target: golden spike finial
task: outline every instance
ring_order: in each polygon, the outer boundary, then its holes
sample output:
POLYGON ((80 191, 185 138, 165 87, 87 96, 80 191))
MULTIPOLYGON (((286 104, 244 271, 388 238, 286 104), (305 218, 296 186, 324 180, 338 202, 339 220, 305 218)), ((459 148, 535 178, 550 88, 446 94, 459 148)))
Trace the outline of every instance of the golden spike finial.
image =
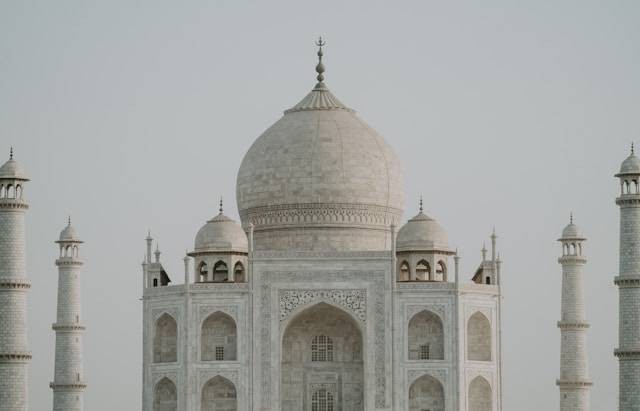
POLYGON ((324 80, 324 76, 323 73, 325 72, 325 68, 322 62, 323 53, 323 49, 322 49, 326 44, 326 42, 322 39, 321 35, 318 40, 315 44, 319 48, 317 53, 319 61, 316 67, 316 72, 318 73, 317 77, 317 81, 321 84, 324 80))

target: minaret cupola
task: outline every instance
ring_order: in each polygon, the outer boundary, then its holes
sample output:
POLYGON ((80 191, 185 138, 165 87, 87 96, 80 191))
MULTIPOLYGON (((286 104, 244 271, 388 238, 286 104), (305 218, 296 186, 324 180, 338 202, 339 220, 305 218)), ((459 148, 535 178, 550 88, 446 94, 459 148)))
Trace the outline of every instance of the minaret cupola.
POLYGON ((11 147, 9 160, 4 163, 0 168, 0 200, 12 200, 17 203, 24 203, 25 208, 27 207, 25 202, 23 201, 24 187, 24 183, 29 181, 24 170, 14 158, 13 151, 11 147))
POLYGON ((632 142, 630 155, 622 162, 619 173, 614 176, 619 178, 621 186, 621 196, 630 195, 640 195, 640 158, 637 157, 634 152, 634 146, 632 142))

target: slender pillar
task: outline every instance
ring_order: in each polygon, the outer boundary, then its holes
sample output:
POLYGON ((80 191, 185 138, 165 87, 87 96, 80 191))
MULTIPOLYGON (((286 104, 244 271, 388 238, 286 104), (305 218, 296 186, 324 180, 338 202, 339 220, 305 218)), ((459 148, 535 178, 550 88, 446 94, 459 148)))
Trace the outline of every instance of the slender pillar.
POLYGON ((82 262, 79 258, 79 248, 82 242, 77 235, 69 220, 67 227, 63 230, 57 243, 60 249, 60 255, 56 262, 58 269, 57 320, 52 326, 56 334, 54 381, 49 385, 53 390, 53 411, 83 411, 83 393, 86 387, 83 372, 82 342, 84 329, 81 320, 81 295, 80 278, 82 262))
POLYGON ((560 378, 556 381, 560 391, 560 411, 590 411, 590 390, 592 384, 589 377, 588 365, 587 342, 586 334, 589 326, 585 319, 585 309, 583 275, 583 268, 586 263, 586 259, 582 253, 582 244, 586 239, 571 219, 570 223, 563 231, 562 236, 559 240, 562 245, 562 256, 557 260, 562 266, 562 282, 561 319, 557 324, 561 334, 560 378))
POLYGON ((30 287, 26 274, 25 249, 25 214, 29 206, 24 198, 24 185, 28 180, 11 153, 10 158, 0 169, 0 408, 4 411, 24 411, 28 410, 27 372, 31 354, 28 350, 27 339, 27 293, 30 287))
POLYGON ((632 145, 631 155, 622 164, 620 172, 615 176, 620 179, 621 187, 621 192, 615 203, 620 207, 620 228, 619 275, 614 279, 619 289, 619 344, 614 353, 619 360, 619 411, 640 411, 640 251, 638 247, 640 243, 640 195, 638 187, 640 179, 640 160, 634 154, 632 145))

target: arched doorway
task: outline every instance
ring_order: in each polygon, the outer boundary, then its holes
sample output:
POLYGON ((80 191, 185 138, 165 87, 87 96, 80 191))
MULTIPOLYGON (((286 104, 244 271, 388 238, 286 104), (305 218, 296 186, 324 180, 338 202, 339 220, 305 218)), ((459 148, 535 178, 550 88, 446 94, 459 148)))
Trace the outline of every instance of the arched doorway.
POLYGON ((153 411, 177 411, 177 392, 175 384, 168 378, 164 377, 156 384, 154 391, 153 411))
POLYGON ((203 387, 202 392, 201 411, 237 411, 237 396, 236 389, 233 383, 224 377, 216 376, 208 381, 203 387))
POLYGON ((424 375, 415 381, 414 381, 409 390, 409 411, 422 411, 426 410, 431 411, 445 411, 445 405, 444 390, 441 383, 436 379, 428 375, 424 375))
POLYGON ((228 315, 221 312, 216 312, 212 314, 203 322, 201 332, 201 361, 233 361, 237 360, 237 329, 235 321, 228 315))
POLYGON ((431 311, 425 310, 413 316, 409 322, 408 329, 408 356, 410 360, 444 360, 444 334, 442 322, 438 316, 431 311))
POLYGON ((364 411, 364 370, 362 357, 363 345, 362 333, 358 325, 352 317, 341 309, 325 303, 319 303, 301 312, 288 324, 282 339, 281 386, 281 411, 322 411, 335 410, 364 411))
POLYGON ((469 384, 469 411, 492 411, 492 390, 490 384, 485 378, 478 376, 469 384))

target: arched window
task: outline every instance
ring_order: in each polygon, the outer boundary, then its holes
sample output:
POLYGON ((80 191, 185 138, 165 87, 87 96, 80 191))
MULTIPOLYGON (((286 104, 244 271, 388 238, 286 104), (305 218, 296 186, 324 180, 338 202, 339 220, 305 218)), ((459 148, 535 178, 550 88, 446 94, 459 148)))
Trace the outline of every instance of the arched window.
POLYGON ((201 262, 199 266, 198 272, 199 276, 199 282, 205 282, 207 281, 208 269, 207 265, 205 262, 201 262))
POLYGON ((399 279, 399 281, 409 281, 410 279, 410 267, 407 261, 403 261, 400 266, 399 279))
POLYGON ((425 260, 421 260, 417 263, 416 268, 416 280, 419 281, 429 281, 430 279, 431 269, 429 263, 425 260))
POLYGON ((623 190, 623 194, 630 194, 630 186, 628 181, 626 179, 624 182, 623 190))
POLYGON ((177 324, 173 317, 166 313, 164 313, 156 322, 153 346, 154 350, 154 363, 177 362, 177 324))
POLYGON ((424 310, 414 315, 409 322, 408 327, 408 355, 410 360, 444 360, 444 330, 442 322, 439 316, 428 310, 424 310))
POLYGON ((18 199, 20 199, 22 196, 22 187, 21 185, 17 185, 16 188, 15 198, 18 199))
POLYGON ((416 380, 409 388, 409 411, 422 411, 426 410, 431 411, 445 411, 445 406, 444 389, 441 383, 436 379, 428 375, 424 375, 416 380))
POLYGON ((216 376, 208 381, 204 386, 202 390, 201 407, 200 409, 204 411, 215 411, 219 410, 230 411, 237 411, 237 395, 235 385, 229 380, 220 376, 216 376))
POLYGON ((0 185, 0 198, 4 198, 5 196, 5 189, 4 185, 0 185))
POLYGON ((444 262, 445 261, 439 260, 436 266, 436 280, 441 281, 446 281, 446 266, 444 262))
POLYGON ((315 390, 312 395, 312 411, 334 411, 334 396, 331 392, 324 388, 320 388, 322 389, 315 390))
POLYGON ((469 411, 492 411, 492 390, 490 384, 485 378, 478 376, 469 384, 469 411))
POLYGON ((157 287, 158 285, 158 280, 159 279, 155 278, 153 280, 153 287, 157 287))
POLYGON ((202 361, 235 361, 237 358, 237 329, 236 324, 232 317, 222 312, 217 312, 208 316, 203 323, 201 331, 201 357, 202 361))
POLYGON ((6 194, 7 198, 13 199, 15 195, 15 191, 14 186, 10 184, 10 185, 7 186, 7 192, 6 194))
POLYGON ((164 377, 156 384, 154 391, 153 411, 177 411, 177 392, 175 384, 168 378, 164 377))
POLYGON ((467 355, 469 360, 476 361, 491 361, 492 357, 491 352, 492 337, 491 332, 491 324, 485 315, 479 312, 475 312, 469 319, 467 327, 467 355))
POLYGON ((319 335, 314 337, 312 341, 311 348, 311 358, 312 362, 329 362, 333 361, 334 346, 331 338, 327 336, 323 335, 319 335))
POLYGON ((218 261, 214 266, 213 275, 213 281, 216 282, 223 282, 228 281, 228 268, 226 264, 222 261, 218 261))
POLYGON ((237 262, 235 265, 234 270, 234 276, 235 282, 245 282, 245 272, 243 264, 241 262, 237 262))

